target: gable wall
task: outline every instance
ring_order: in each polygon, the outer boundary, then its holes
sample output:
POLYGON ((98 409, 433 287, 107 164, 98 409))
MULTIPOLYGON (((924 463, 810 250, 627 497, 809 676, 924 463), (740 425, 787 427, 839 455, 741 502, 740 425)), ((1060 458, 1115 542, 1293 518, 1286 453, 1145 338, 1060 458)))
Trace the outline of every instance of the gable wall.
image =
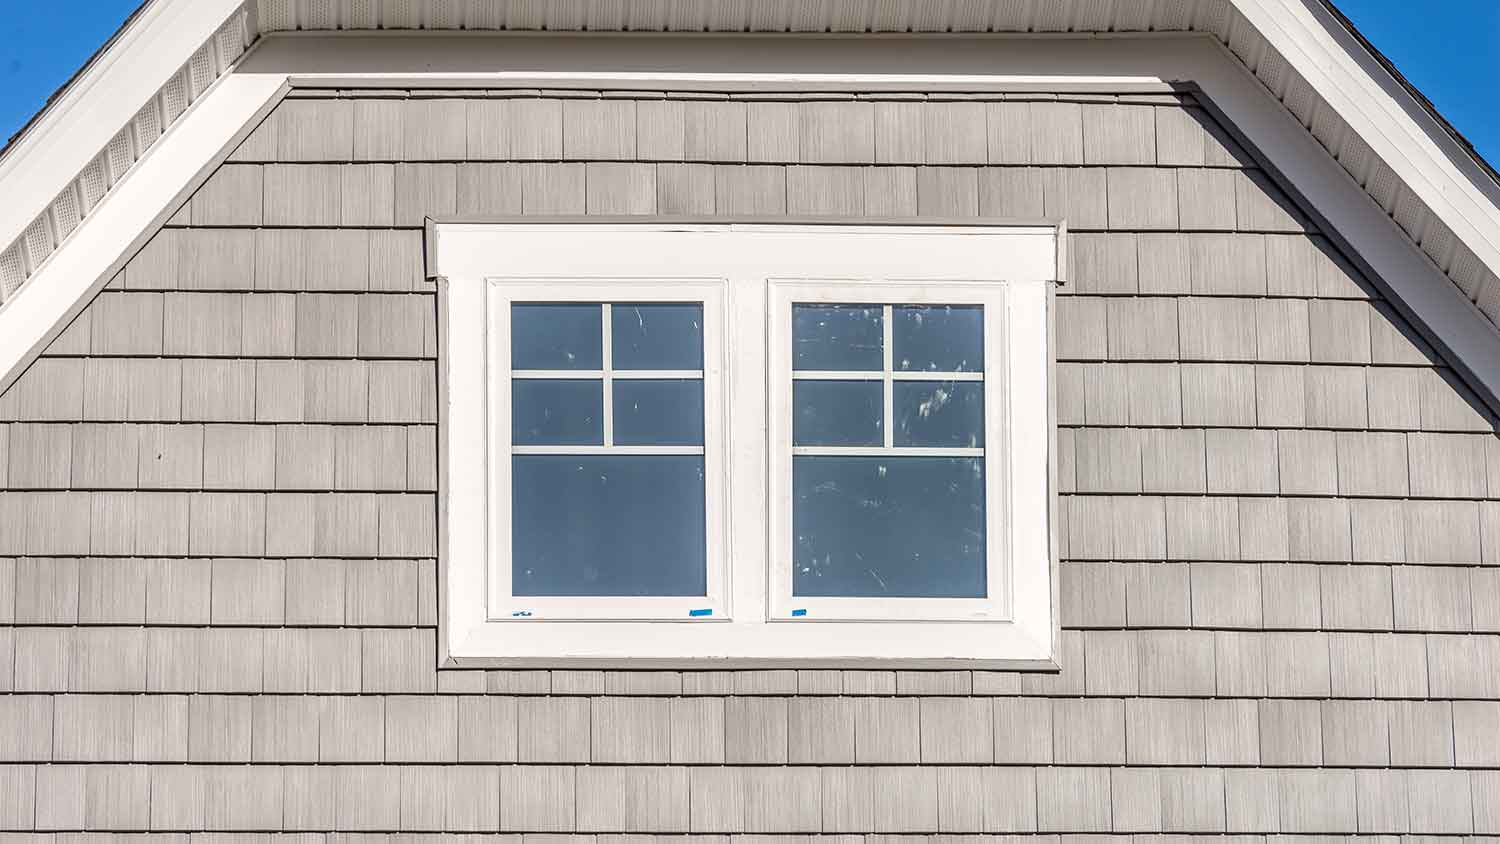
POLYGON ((315 93, 284 102, 0 401, 0 686, 0 829, 13 830, 474 831, 612 833, 1500 833, 1500 699, 1500 516, 1500 443, 1449 374, 1201 110, 1175 98, 665 98, 660 95, 315 93), (520 213, 1067 218, 1074 266, 1058 301, 1062 673, 1055 676, 984 672, 731 672, 435 671, 435 298, 420 269, 423 217, 520 213))

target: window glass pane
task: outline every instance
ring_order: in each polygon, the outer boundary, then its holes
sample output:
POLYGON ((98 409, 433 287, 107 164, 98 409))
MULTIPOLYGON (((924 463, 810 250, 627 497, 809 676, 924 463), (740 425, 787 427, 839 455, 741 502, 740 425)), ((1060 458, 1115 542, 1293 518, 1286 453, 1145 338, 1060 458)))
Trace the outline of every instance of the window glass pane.
POLYGON ((894 421, 893 444, 899 446, 983 448, 984 395, 982 382, 896 381, 894 385, 893 404, 894 421))
POLYGON ((602 310, 599 304, 513 304, 511 318, 512 350, 512 368, 541 370, 602 369, 602 310))
POLYGON ((698 370, 703 368, 702 306, 695 304, 614 304, 612 308, 612 361, 614 369, 635 370, 668 369, 677 370, 698 370))
POLYGON ((564 445, 587 444, 603 444, 602 382, 598 380, 539 380, 517 379, 512 381, 512 435, 514 445, 564 445))
POLYGON ((985 597, 986 591, 983 460, 976 458, 876 457, 795 457, 793 471, 794 521, 793 595, 808 597, 985 597))
POLYGON ((614 380, 614 442, 623 445, 702 445, 704 441, 704 407, 703 382, 695 380, 630 380, 614 380))
POLYGON ((793 383, 794 419, 792 443, 796 446, 883 446, 883 383, 877 380, 867 381, 798 380, 793 383))
POLYGON ((512 562, 513 594, 520 596, 706 596, 706 533, 704 465, 702 456, 519 456, 513 458, 513 521, 512 562))
POLYGON ((904 306, 893 309, 894 369, 898 371, 978 372, 983 370, 983 310, 981 306, 904 306))
POLYGON ((878 371, 883 369, 883 307, 877 306, 824 305, 793 305, 793 337, 794 369, 834 371, 878 371))

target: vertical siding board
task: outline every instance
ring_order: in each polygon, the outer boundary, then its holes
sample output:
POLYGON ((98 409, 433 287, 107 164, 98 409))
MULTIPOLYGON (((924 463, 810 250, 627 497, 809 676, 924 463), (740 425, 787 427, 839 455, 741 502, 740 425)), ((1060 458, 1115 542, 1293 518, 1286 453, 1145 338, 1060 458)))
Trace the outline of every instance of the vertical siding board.
POLYGON ((458 166, 456 174, 457 183, 455 202, 457 215, 478 217, 517 214, 522 213, 522 166, 517 163, 498 163, 466 164, 458 166))
POLYGON ((866 102, 807 102, 800 105, 800 161, 807 163, 853 164, 872 163, 875 159, 875 125, 873 104, 866 102))
POLYGON ((788 163, 801 161, 802 127, 803 112, 800 104, 793 102, 749 102, 747 106, 747 159, 751 162, 788 163))
POLYGON ((353 129, 353 156, 355 161, 395 161, 401 159, 406 111, 401 101, 362 98, 354 102, 352 115, 353 129))

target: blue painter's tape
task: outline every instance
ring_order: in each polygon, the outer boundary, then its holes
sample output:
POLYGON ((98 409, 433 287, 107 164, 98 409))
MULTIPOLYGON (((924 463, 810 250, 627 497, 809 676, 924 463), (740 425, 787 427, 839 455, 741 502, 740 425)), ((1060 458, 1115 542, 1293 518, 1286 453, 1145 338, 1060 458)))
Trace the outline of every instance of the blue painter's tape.
POLYGON ((532 612, 528 611, 517 611, 512 613, 512 617, 532 617, 532 612))
POLYGON ((712 615, 713 609, 693 609, 688 612, 690 617, 703 617, 712 615))
POLYGON ((790 614, 794 617, 802 617, 807 615, 807 609, 793 609, 790 614))

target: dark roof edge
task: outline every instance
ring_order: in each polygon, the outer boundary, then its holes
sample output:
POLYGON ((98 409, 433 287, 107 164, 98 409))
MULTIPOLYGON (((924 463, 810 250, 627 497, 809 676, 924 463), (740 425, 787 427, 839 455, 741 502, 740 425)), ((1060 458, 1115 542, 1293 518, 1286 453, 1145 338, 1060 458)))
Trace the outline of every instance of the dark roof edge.
POLYGON ((1317 0, 1346 31, 1389 75, 1439 126, 1488 176, 1496 185, 1500 187, 1500 172, 1483 157, 1476 148, 1454 125, 1442 115, 1433 102, 1411 83, 1390 59, 1366 37, 1360 32, 1351 19, 1338 8, 1332 0, 1317 0))
POLYGON ((4 158, 21 138, 25 136, 48 111, 54 103, 115 44, 126 30, 136 21, 154 0, 143 0, 106 41, 59 87, 49 96, 37 112, 30 117, 0 148, 0 158, 4 158))

